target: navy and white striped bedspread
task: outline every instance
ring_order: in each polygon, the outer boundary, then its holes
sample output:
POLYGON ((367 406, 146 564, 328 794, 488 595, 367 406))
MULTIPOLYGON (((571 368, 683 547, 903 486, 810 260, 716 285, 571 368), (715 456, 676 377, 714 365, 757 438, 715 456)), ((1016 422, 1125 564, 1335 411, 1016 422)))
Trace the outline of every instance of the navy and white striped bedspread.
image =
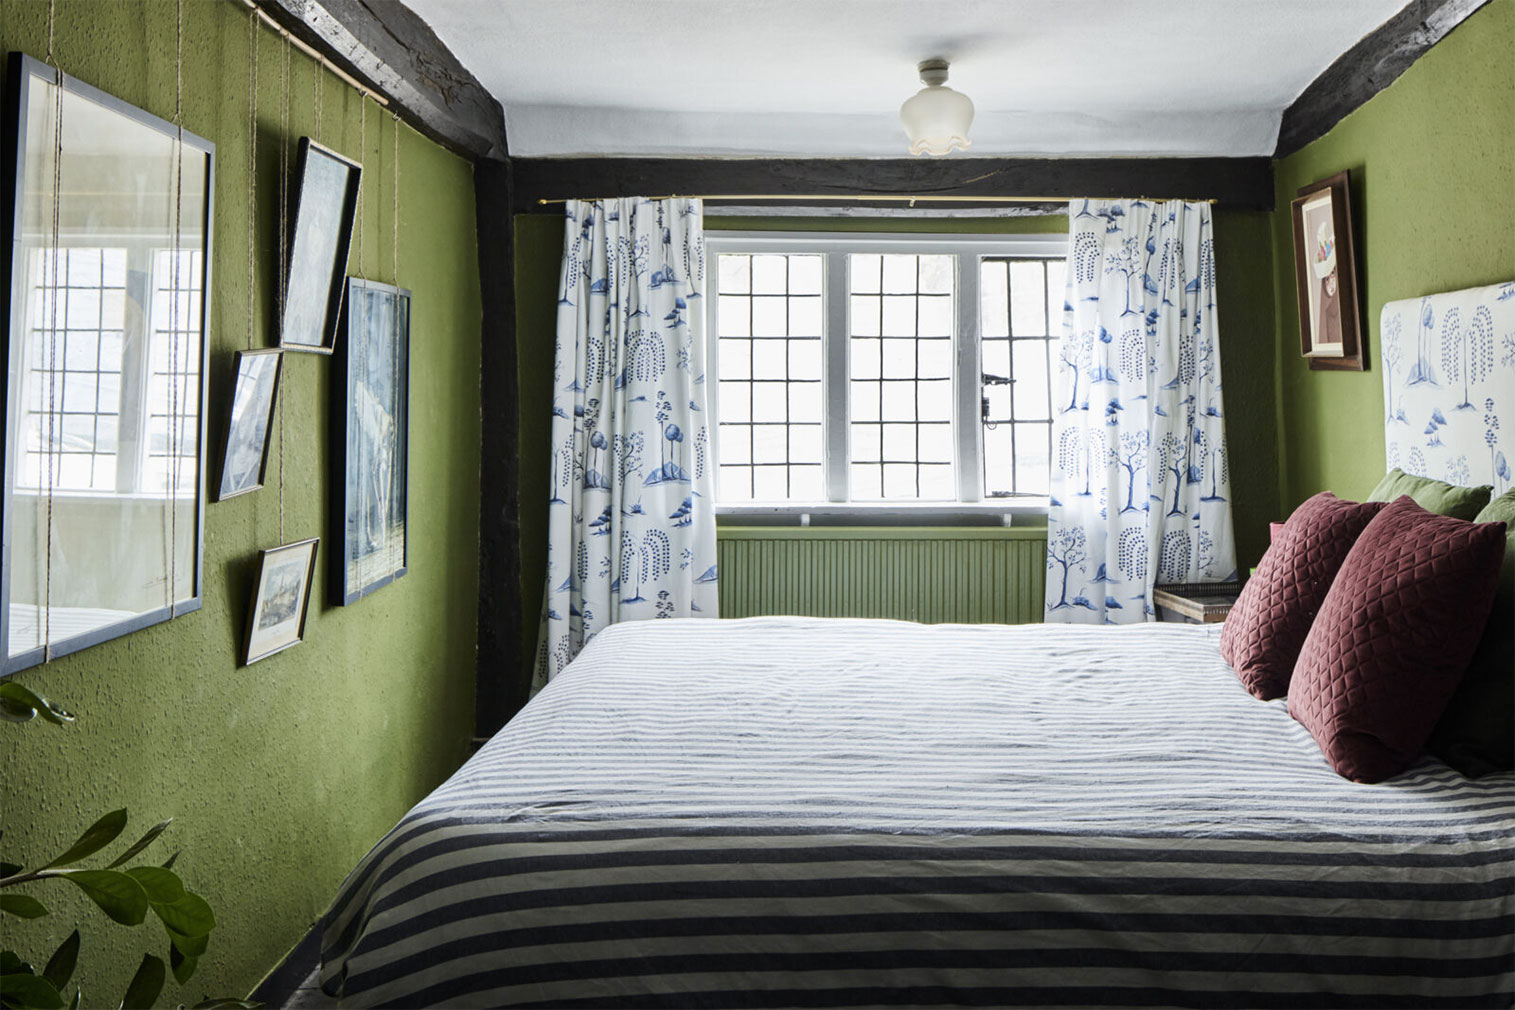
POLYGON ((351 874, 325 920, 322 985, 350 1006, 620 1006, 1080 1005, 1278 1007, 1511 1006, 1515 978, 1515 774, 1469 781, 1429 757, 1387 784, 1359 785, 1338 778, 1282 704, 1248 697, 1217 653, 1218 628, 1161 624, 1117 629, 1057 626, 929 626, 879 621, 758 618, 638 622, 609 628, 468 764, 411 811, 351 874))

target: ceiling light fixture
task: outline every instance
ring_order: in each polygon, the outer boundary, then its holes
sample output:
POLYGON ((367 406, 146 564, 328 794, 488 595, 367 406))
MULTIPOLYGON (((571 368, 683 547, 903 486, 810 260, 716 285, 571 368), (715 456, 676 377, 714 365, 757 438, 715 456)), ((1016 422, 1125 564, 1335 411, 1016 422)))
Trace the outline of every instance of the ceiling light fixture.
POLYGON ((945 86, 948 75, 948 61, 939 58, 922 61, 918 67, 921 82, 927 86, 905 102, 900 109, 900 118, 910 140, 911 154, 945 155, 955 149, 964 150, 972 145, 967 136, 974 114, 973 102, 965 95, 945 86))

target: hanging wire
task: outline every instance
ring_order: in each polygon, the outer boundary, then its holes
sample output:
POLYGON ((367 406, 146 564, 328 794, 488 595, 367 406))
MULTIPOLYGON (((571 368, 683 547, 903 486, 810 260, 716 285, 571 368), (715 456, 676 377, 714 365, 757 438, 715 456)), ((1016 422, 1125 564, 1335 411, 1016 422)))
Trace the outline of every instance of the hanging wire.
POLYGON ((323 114, 323 83, 324 79, 323 70, 325 66, 318 60, 313 66, 312 115, 312 139, 319 142, 322 134, 323 114))
POLYGON ((389 475, 390 485, 386 501, 388 505, 384 519, 385 553, 390 574, 400 566, 394 554, 400 538, 390 536, 389 514, 394 506, 395 467, 400 463, 398 422, 402 390, 398 373, 401 295, 399 289, 399 248, 398 235, 400 220, 399 188, 400 184, 400 120, 398 114, 393 114, 394 142, 392 162, 392 194, 393 208, 392 237, 392 276, 395 289, 391 302, 392 331, 390 345, 391 362, 389 383, 395 411, 393 421, 392 435, 396 449, 389 475))
POLYGON ((248 241, 247 264, 248 275, 247 296, 246 343, 248 351, 253 348, 254 320, 256 302, 255 293, 256 234, 257 130, 257 103, 259 62, 258 51, 260 35, 257 11, 249 14, 249 60, 248 81, 249 103, 248 140, 248 241))
MULTIPOLYGON (((364 236, 365 190, 360 181, 357 208, 358 270, 360 279, 366 282, 364 236)), ((360 93, 360 143, 358 160, 361 165, 366 157, 366 111, 367 97, 360 93)))
POLYGON ((169 281, 169 364, 168 368, 169 394, 168 437, 165 444, 169 454, 165 480, 167 487, 166 499, 169 514, 167 580, 165 591, 170 621, 176 617, 177 571, 177 499, 182 462, 183 414, 187 405, 181 400, 179 370, 180 300, 183 287, 181 269, 183 119, 182 114, 182 86, 183 0, 176 0, 175 128, 174 165, 175 170, 169 281))
MULTIPOLYGON (((281 332, 281 344, 288 282, 288 191, 290 168, 288 161, 288 142, 290 111, 291 44, 286 35, 283 55, 280 148, 281 157, 279 237, 280 255, 278 315, 281 332)), ((285 395, 279 395, 278 400, 279 428, 278 448, 279 458, 278 506, 279 542, 284 544, 285 516, 284 494, 285 488, 285 395)))
POLYGON ((392 113, 393 127, 393 153, 392 164, 393 174, 392 191, 393 207, 392 236, 392 275, 394 286, 399 287, 398 269, 399 255, 398 231, 399 225, 399 153, 400 147, 399 142, 400 120, 398 114, 392 113))
POLYGON ((43 290, 49 292, 48 381, 47 438, 45 447, 46 461, 45 580, 43 596, 43 639, 44 663, 52 660, 51 624, 51 592, 56 466, 61 464, 61 456, 58 452, 57 356, 58 330, 58 304, 60 299, 61 259, 61 168, 63 152, 62 130, 64 75, 54 60, 53 45, 56 0, 49 0, 47 60, 54 67, 54 129, 51 222, 50 275, 51 289, 43 284, 43 290))

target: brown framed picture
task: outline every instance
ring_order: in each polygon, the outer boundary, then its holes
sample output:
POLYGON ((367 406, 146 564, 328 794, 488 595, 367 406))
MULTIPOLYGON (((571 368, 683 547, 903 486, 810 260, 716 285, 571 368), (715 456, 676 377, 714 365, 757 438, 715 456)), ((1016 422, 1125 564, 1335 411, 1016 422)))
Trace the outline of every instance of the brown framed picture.
POLYGON ((1349 173, 1345 171, 1299 189, 1296 199, 1291 203, 1300 325, 1301 351, 1313 369, 1360 370, 1365 369, 1349 193, 1349 173))
POLYGON ((249 665, 299 643, 303 638, 319 537, 264 550, 260 554, 258 571, 250 604, 243 653, 243 665, 249 665))

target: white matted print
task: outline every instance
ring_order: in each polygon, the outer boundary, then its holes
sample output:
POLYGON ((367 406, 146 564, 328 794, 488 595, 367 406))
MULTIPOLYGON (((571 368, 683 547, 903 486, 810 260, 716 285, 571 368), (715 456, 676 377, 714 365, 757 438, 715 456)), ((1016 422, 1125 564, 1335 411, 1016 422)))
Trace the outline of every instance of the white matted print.
POLYGON ((319 537, 262 551, 250 607, 243 660, 245 666, 296 644, 302 640, 319 537))
POLYGON ((1379 354, 1384 379, 1386 423, 1386 466, 1463 486, 1492 485, 1496 496, 1511 488, 1515 454, 1515 281, 1391 302, 1383 306, 1380 323, 1379 354))
POLYGON ((1307 254, 1305 276, 1307 283, 1305 289, 1309 307, 1309 356, 1339 357, 1343 354, 1342 319, 1332 191, 1328 189, 1302 203, 1301 209, 1307 254))

